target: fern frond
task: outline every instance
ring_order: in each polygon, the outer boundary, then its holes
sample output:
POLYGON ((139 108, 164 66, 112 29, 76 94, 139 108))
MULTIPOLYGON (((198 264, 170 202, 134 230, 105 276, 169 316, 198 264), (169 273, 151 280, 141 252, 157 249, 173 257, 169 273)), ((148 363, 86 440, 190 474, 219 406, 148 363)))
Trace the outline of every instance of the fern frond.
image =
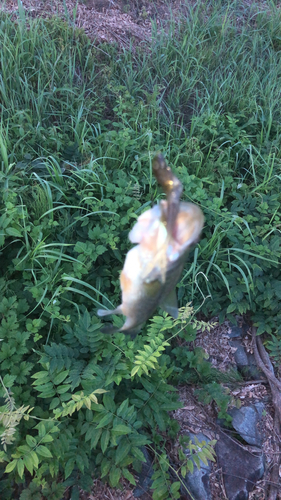
POLYGON ((158 365, 157 357, 158 359, 161 355, 162 351, 164 351, 166 347, 171 345, 166 341, 159 338, 157 339, 150 339, 150 345, 144 345, 144 351, 139 350, 136 352, 140 353, 136 355, 134 363, 135 365, 131 372, 132 377, 137 374, 141 376, 143 372, 149 376, 149 369, 155 369, 158 365), (157 347, 157 340, 161 342, 157 347))
MULTIPOLYGON (((28 406, 21 406, 20 408, 16 408, 15 402, 13 397, 9 394, 6 388, 7 396, 5 399, 5 405, 0 410, 0 423, 4 428, 4 430, 0 436, 2 445, 4 450, 7 451, 7 445, 12 444, 15 439, 16 428, 19 424, 22 418, 28 419, 28 413, 33 409, 28 406)), ((2 378, 1 381, 3 383, 2 378)))
POLYGON ((106 393, 107 391, 103 389, 97 389, 90 394, 86 395, 81 391, 76 393, 72 395, 72 400, 66 403, 62 403, 62 409, 53 410, 57 419, 61 417, 67 416, 71 416, 75 411, 79 411, 84 405, 87 409, 91 410, 92 403, 99 404, 97 399, 96 394, 106 393))

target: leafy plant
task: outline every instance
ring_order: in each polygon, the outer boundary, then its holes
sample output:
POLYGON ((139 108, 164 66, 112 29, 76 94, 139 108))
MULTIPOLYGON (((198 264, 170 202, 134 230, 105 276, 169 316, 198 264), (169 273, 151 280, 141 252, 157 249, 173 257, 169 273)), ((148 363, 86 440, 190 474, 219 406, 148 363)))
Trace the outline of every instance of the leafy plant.
POLYGON ((194 469, 194 463, 199 470, 201 466, 200 459, 207 467, 208 463, 208 460, 215 461, 215 457, 214 446, 216 444, 216 440, 212 440, 208 443, 204 440, 200 443, 195 435, 194 444, 191 439, 186 436, 180 436, 180 442, 181 446, 179 449, 179 458, 182 463, 180 471, 182 476, 185 477, 188 472, 193 473, 194 469))
MULTIPOLYGON (((58 20, 32 20, 19 4, 19 18, 16 23, 2 13, 0 20, 0 106, 2 122, 0 132, 0 245, 1 249, 0 296, 1 437, 0 495, 3 500, 18 497, 22 500, 42 498, 59 499, 67 486, 77 498, 80 489, 91 490, 91 473, 117 487, 122 476, 132 483, 143 459, 142 447, 150 444, 155 454, 154 498, 177 498, 180 490, 179 474, 173 477, 165 448, 166 439, 175 439, 180 428, 169 412, 180 407, 175 386, 184 383, 196 384, 203 402, 213 402, 224 419, 231 398, 220 382, 228 382, 234 374, 221 374, 211 366, 204 351, 192 346, 197 330, 211 326, 195 317, 199 310, 208 317, 235 319, 235 315, 249 313, 259 332, 270 335, 267 346, 278 362, 281 317, 280 232, 280 60, 278 49, 281 13, 271 5, 271 15, 257 14, 254 26, 251 11, 246 9, 242 19, 237 1, 225 6, 225 2, 212 2, 203 17, 199 4, 165 31, 153 28, 151 50, 123 50, 107 45, 96 46, 74 25, 76 12, 67 13, 68 24, 58 20), (152 158, 157 149, 162 151, 184 185, 183 200, 200 204, 206 218, 203 236, 187 263, 177 291, 181 313, 176 322, 159 311, 133 342, 120 332, 112 337, 101 334, 96 309, 120 303, 119 273, 129 248, 128 233, 138 216, 162 197, 152 173, 152 158)), ((207 446, 190 450, 213 455, 207 446)), ((191 472, 190 457, 180 466, 191 472)), ((114 325, 121 326, 122 319, 114 316, 114 325)))
POLYGON ((266 342, 266 346, 267 348, 270 352, 270 354, 273 358, 276 363, 280 364, 281 356, 281 340, 279 336, 277 336, 271 335, 271 340, 267 340, 266 342))

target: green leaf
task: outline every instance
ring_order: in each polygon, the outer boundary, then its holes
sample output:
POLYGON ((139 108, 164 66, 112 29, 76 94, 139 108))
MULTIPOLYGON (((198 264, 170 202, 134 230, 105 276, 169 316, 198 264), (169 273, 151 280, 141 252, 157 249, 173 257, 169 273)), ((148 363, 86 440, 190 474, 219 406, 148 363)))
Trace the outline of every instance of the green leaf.
POLYGON ((131 373, 131 377, 133 377, 137 372, 138 374, 138 372, 141 368, 140 366, 136 366, 132 369, 131 373))
POLYGON ((174 497, 178 498, 180 497, 175 495, 179 492, 181 484, 180 481, 175 481, 170 487, 170 494, 174 497))
POLYGON ((199 457, 206 466, 208 465, 208 461, 206 457, 204 452, 205 450, 198 452, 198 455, 199 457))
POLYGON ((231 312, 235 311, 235 310, 237 306, 237 304, 233 303, 231 303, 227 308, 227 313, 231 313, 231 312))
POLYGON ((66 370, 59 373, 59 374, 54 377, 53 382, 56 385, 58 385, 62 383, 68 375, 69 374, 69 370, 66 370))
POLYGON ((35 438, 29 435, 26 436, 26 441, 28 445, 30 448, 34 448, 37 444, 37 442, 35 438))
MULTIPOLYGON (((80 456, 82 455, 77 454, 75 458, 76 463, 81 472, 84 472, 85 467, 85 463, 82 457, 80 456)), ((87 459, 86 460, 87 462, 87 459)))
POLYGON ((178 409, 182 406, 181 402, 177 401, 178 402, 174 402, 161 404, 161 409, 167 411, 173 411, 178 409))
POLYGON ((132 432, 132 429, 130 427, 123 424, 118 424, 113 427, 112 432, 117 433, 121 435, 124 434, 128 434, 132 432))
POLYGON ((112 394, 108 393, 105 393, 103 397, 103 402, 104 406, 106 409, 107 410, 113 413, 114 413, 116 409, 116 405, 113 399, 112 394))
POLYGON ((74 468, 75 460, 73 457, 66 462, 65 468, 64 466, 64 471, 65 479, 67 479, 71 474, 74 468))
POLYGON ((48 443, 53 441, 53 437, 49 434, 47 434, 41 439, 41 443, 48 443))
POLYGON ((50 410, 54 409, 61 403, 59 398, 57 397, 55 398, 53 398, 51 403, 50 406, 50 410))
POLYGON ((139 460, 142 462, 146 462, 146 461, 145 457, 143 453, 140 449, 136 447, 132 447, 131 451, 133 455, 134 456, 139 460))
POLYGON ((215 461, 215 459, 211 452, 212 451, 210 451, 206 448, 203 449, 204 453, 209 460, 214 461, 215 461))
POLYGON ((37 454, 45 458, 52 458, 52 455, 50 451, 46 446, 40 445, 36 448, 36 450, 37 454))
POLYGON ((129 482, 135 486, 136 484, 136 482, 134 476, 127 470, 129 469, 123 468, 122 470, 122 474, 129 482))
POLYGON ((192 475, 194 470, 194 465, 193 461, 189 459, 187 462, 187 466, 188 468, 191 473, 192 475))
POLYGON ((101 478, 105 477, 108 473, 111 468, 112 464, 112 462, 106 458, 104 458, 101 465, 101 478))
POLYGON ((44 422, 41 422, 35 427, 38 428, 39 432, 39 438, 41 438, 45 436, 46 434, 46 428, 44 424, 44 422))
POLYGON ((25 466, 30 473, 31 474, 33 474, 33 470, 35 465, 33 460, 31 454, 28 454, 23 457, 23 461, 25 466))
POLYGON ((24 463, 22 459, 18 459, 17 463, 17 467, 18 473, 21 479, 23 477, 24 471, 24 463))
POLYGON ((113 487, 116 487, 120 479, 121 475, 121 469, 114 466, 113 466, 110 471, 109 478, 110 485, 113 487))
POLYGON ((187 467, 186 466, 182 466, 181 469, 181 474, 183 477, 184 479, 187 473, 187 467))
POLYGON ((62 385, 56 388, 57 393, 59 394, 63 394, 67 392, 71 387, 71 384, 64 384, 66 385, 62 385))
MULTIPOLYGON (((49 372, 47 371, 39 371, 41 372, 37 372, 30 377, 33 378, 40 380, 39 381, 41 382, 37 382, 41 384, 42 382, 42 380, 44 380, 48 379, 48 381, 50 380, 49 376, 49 372)), ((35 382, 32 384, 35 385, 35 382)))
POLYGON ((128 407, 129 402, 128 398, 124 400, 118 408, 117 411, 117 415, 119 416, 123 416, 124 419, 126 417, 124 416, 126 414, 128 407), (124 415, 123 414, 124 411, 124 415))
POLYGON ((11 388, 13 385, 17 377, 12 375, 6 374, 3 379, 3 383, 6 388, 11 388))
POLYGON ((118 446, 116 452, 115 461, 116 459, 116 464, 120 463, 129 453, 131 448, 131 445, 129 441, 128 442, 126 438, 124 439, 122 439, 122 440, 118 446))
POLYGON ((104 427, 110 423, 111 423, 113 419, 113 415, 111 413, 107 413, 101 420, 99 424, 97 426, 98 429, 104 427))
POLYGON ((131 444, 137 447, 143 446, 148 444, 151 442, 148 438, 147 436, 140 434, 134 434, 130 436, 130 440, 131 444))
POLYGON ((17 463, 18 460, 16 459, 12 461, 6 466, 5 471, 5 473, 9 473, 16 467, 17 463))
POLYGON ((39 465, 39 459, 35 451, 31 451, 29 455, 32 457, 33 465, 34 463, 34 468, 36 468, 37 469, 39 465))
POLYGON ((199 471, 201 467, 200 464, 200 460, 198 456, 197 455, 193 455, 193 457, 192 457, 198 469, 199 471))
POLYGON ((91 443, 90 447, 95 449, 102 433, 102 428, 98 429, 94 429, 93 435, 92 435, 91 439, 91 443))
POLYGON ((6 233, 10 236, 19 237, 23 236, 22 235, 20 231, 12 227, 9 227, 5 229, 6 233))
MULTIPOLYGON (((97 389, 94 391, 92 391, 96 394, 102 394, 108 392, 104 389, 101 388, 97 389)), ((95 367, 95 370, 98 370, 98 367, 95 367)), ((98 371, 97 372, 98 374, 98 371)))
POLYGON ((105 453, 106 449, 107 449, 110 437, 110 432, 109 430, 105 430, 102 432, 101 439, 101 448, 103 453, 105 453))

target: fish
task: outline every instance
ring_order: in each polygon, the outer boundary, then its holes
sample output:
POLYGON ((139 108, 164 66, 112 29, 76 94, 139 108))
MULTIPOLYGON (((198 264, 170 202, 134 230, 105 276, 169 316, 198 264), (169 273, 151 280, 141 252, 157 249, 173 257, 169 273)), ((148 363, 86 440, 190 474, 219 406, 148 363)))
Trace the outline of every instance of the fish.
POLYGON ((112 325, 102 327, 101 332, 106 333, 114 333, 118 331, 128 334, 133 338, 141 331, 142 326, 153 314, 159 305, 174 318, 178 318, 178 306, 175 288, 180 278, 189 250, 199 239, 204 223, 204 216, 199 206, 192 203, 179 201, 183 190, 182 184, 167 164, 162 154, 158 154, 153 160, 153 172, 156 179, 162 187, 167 199, 154 206, 139 216, 136 223, 129 234, 129 240, 136 245, 127 253, 120 277, 120 283, 122 294, 122 302, 116 309, 110 310, 98 309, 97 314, 101 317, 113 314, 123 314, 126 318, 121 329, 112 325))

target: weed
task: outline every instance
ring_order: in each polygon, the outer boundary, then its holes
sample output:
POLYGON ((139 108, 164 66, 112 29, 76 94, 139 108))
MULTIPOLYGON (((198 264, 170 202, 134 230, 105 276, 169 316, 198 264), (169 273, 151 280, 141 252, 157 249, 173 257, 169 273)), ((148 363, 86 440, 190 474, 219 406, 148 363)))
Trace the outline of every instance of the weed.
MULTIPOLYGON (((166 438, 174 439, 179 428, 168 412, 180 407, 174 385, 181 383, 200 384, 199 398, 215 402, 224 419, 231 399, 219 383, 228 379, 212 368, 201 349, 190 349, 198 328, 203 326, 194 318, 194 310, 234 320, 236 315, 250 312, 259 332, 271 334, 267 345, 277 361, 280 357, 281 291, 280 260, 280 67, 279 48, 280 14, 272 2, 271 15, 256 14, 255 23, 247 10, 241 14, 239 2, 209 2, 206 20, 199 6, 188 10, 177 23, 170 22, 168 31, 154 25, 150 50, 120 51, 114 46, 94 46, 82 32, 70 26, 77 12, 67 13, 68 23, 56 20, 30 20, 22 8, 17 24, 1 14, 0 25, 0 100, 1 116, 0 139, 0 234, 1 256, 0 280, 2 412, 1 432, 4 449, 0 452, 1 498, 14 499, 14 484, 19 484, 20 498, 61 498, 66 487, 70 486, 77 497, 80 488, 91 489, 91 472, 117 486, 122 476, 134 484, 134 473, 144 459, 141 447, 153 442, 157 458, 154 478, 155 498, 178 498, 180 481, 171 484, 165 446, 166 438), (110 338, 101 334, 96 309, 119 303, 119 273, 129 246, 127 235, 138 215, 162 197, 152 176, 151 160, 156 151, 161 149, 184 185, 184 199, 201 205, 206 218, 203 236, 186 267, 178 288, 179 306, 186 307, 177 323, 159 312, 133 342, 120 333, 110 338), (33 476, 25 485, 26 469, 33 476)), ((182 465, 184 473, 194 467, 185 458, 182 465)), ((123 319, 114 316, 114 324, 119 327, 123 319)), ((206 448, 204 458, 212 456, 211 449, 206 448)))

